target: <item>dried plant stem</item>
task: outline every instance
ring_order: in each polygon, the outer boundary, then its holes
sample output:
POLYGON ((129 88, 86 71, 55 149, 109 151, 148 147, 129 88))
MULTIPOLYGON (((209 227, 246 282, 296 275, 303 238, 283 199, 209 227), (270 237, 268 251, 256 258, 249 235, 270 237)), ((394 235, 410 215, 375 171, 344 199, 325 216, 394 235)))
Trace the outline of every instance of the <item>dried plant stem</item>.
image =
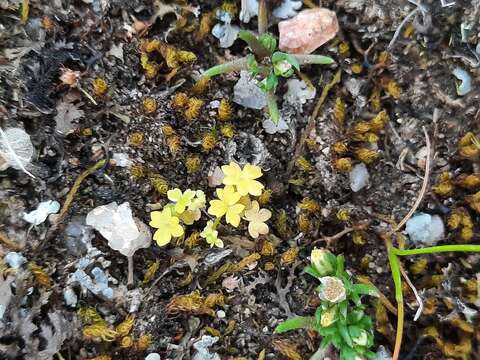
POLYGON ((268 27, 268 11, 267 0, 260 0, 259 2, 258 17, 258 31, 259 35, 261 35, 267 31, 268 27))
POLYGON ((78 191, 82 182, 89 176, 94 173, 101 168, 106 165, 106 160, 101 160, 80 174, 74 183, 66 198, 61 210, 54 222, 54 226, 58 226, 64 220, 76 194, 78 191))
POLYGON ((356 231, 363 230, 368 227, 369 223, 361 223, 363 224, 358 224, 351 227, 347 227, 341 231, 334 235, 330 236, 323 236, 323 237, 312 242, 311 245, 314 245, 319 242, 326 242, 327 244, 327 248, 333 242, 341 238, 345 235, 351 232, 356 231))
POLYGON ((84 89, 78 85, 77 84, 77 89, 93 103, 94 105, 98 105, 98 104, 92 96, 84 89))
POLYGON ((133 256, 129 256, 127 257, 128 261, 128 274, 127 287, 133 286, 134 284, 134 267, 133 256))
POLYGON ((315 127, 316 119, 318 117, 319 111, 327 96, 332 87, 336 84, 340 82, 341 78, 341 69, 338 69, 334 77, 331 82, 326 85, 323 89, 321 94, 318 100, 307 125, 295 149, 294 154, 287 168, 287 177, 289 177, 297 160, 302 153, 307 138, 315 127))
POLYGON ((408 276, 402 265, 400 263, 400 271, 403 277, 413 292, 419 307, 418 308, 414 318, 414 321, 418 320, 423 311, 424 305, 422 300, 418 293, 418 292, 408 276))
POLYGON ((419 8, 416 8, 407 15, 400 24, 397 28, 392 38, 392 39, 387 47, 387 50, 391 50, 401 31, 404 26, 410 19, 412 17, 417 14, 420 10, 419 8))
POLYGON ((6 246, 14 250, 21 250, 23 247, 18 244, 14 241, 8 238, 8 236, 2 232, 0 232, 0 242, 1 242, 6 246))
MULTIPOLYGON (((422 127, 425 136, 427 151, 426 158, 425 173, 421 190, 414 204, 410 210, 407 214, 397 225, 392 232, 398 232, 402 228, 415 212, 418 208, 423 199, 427 189, 429 180, 431 160, 431 145, 429 137, 425 127, 422 127)), ((438 109, 434 109, 434 118, 438 116, 437 113, 438 109)))

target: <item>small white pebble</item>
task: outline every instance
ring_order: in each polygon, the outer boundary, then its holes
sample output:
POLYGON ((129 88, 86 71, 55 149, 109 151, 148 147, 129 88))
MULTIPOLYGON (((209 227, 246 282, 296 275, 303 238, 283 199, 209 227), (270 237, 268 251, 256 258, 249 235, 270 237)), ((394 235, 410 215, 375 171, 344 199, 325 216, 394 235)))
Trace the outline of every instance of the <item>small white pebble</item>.
POLYGON ((356 165, 355 165, 349 174, 351 191, 352 190, 354 192, 358 192, 369 184, 369 173, 367 168, 365 164, 361 163, 356 165))
POLYGON ((161 360, 161 358, 159 354, 157 353, 152 353, 148 354, 145 358, 145 360, 161 360))
POLYGON ((226 313, 222 310, 218 310, 217 313, 217 317, 220 319, 222 319, 226 317, 226 313))

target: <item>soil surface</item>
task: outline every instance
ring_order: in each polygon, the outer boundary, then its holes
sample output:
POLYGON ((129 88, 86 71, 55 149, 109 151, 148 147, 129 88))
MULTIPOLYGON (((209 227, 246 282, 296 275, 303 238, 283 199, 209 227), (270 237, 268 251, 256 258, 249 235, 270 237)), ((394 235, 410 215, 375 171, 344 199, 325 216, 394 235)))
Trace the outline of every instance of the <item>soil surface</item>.
MULTIPOLYGON (((244 108, 233 101, 238 72, 213 78, 203 90, 194 87, 201 72, 217 64, 249 54, 247 46, 239 38, 227 49, 209 31, 218 21, 214 16, 206 31, 199 28, 200 20, 223 5, 217 0, 172 2, 107 0, 29 1, 29 14, 22 23, 21 0, 0 0, 0 128, 23 128, 34 146, 34 156, 25 168, 35 179, 13 165, 0 172, 0 255, 16 250, 27 260, 17 271, 2 262, 0 352, 3 359, 92 359, 103 354, 115 359, 142 359, 154 351, 164 359, 194 359, 194 344, 205 335, 219 337, 209 350, 224 359, 308 359, 317 349, 321 338, 306 329, 279 335, 273 333, 277 325, 293 315, 312 315, 318 305, 317 281, 303 272, 313 247, 327 247, 335 254, 344 254, 351 278, 366 277, 395 305, 393 286, 384 238, 413 206, 422 188, 427 152, 426 133, 431 143, 430 181, 418 211, 439 215, 445 224, 445 236, 438 244, 478 243, 478 214, 468 197, 478 191, 478 186, 462 186, 462 176, 479 173, 479 149, 469 142, 473 155, 462 152, 459 143, 465 134, 480 132, 480 2, 476 0, 419 0, 421 8, 402 27, 391 45, 399 25, 415 8, 414 1, 360 0, 322 0, 320 5, 336 12, 341 30, 335 38, 314 52, 335 58, 335 65, 303 67, 301 77, 315 87, 317 96, 303 103, 282 107, 290 122, 283 133, 268 134, 262 125, 268 117, 265 111, 244 108), (67 243, 68 225, 82 220, 93 208, 113 202, 130 204, 134 216, 148 225, 151 212, 167 204, 166 189, 202 189, 209 200, 216 195, 211 183, 215 169, 232 161, 260 165, 264 174, 261 180, 272 197, 262 206, 271 210, 270 233, 252 240, 244 222, 237 228, 221 225, 218 231, 226 247, 212 249, 198 234, 205 225, 207 216, 187 230, 185 238, 161 248, 154 242, 134 255, 134 285, 127 288, 128 258, 110 248, 99 232, 92 232, 92 246, 101 251, 85 269, 88 275, 97 266, 107 275, 114 297, 109 299, 69 282, 86 250, 67 243), (169 67, 160 53, 148 55, 158 65, 157 74, 149 79, 141 59, 146 42, 155 39, 196 55, 196 60, 169 67), (106 162, 81 182, 63 218, 50 218, 33 227, 22 215, 36 209, 41 201, 56 200, 63 207, 78 176, 104 158, 106 162), (134 344, 120 338, 85 337, 84 329, 92 319, 81 315, 91 307, 113 328, 132 314, 135 320, 129 335, 134 344), (365 161, 370 178, 368 186, 354 193, 348 175, 335 165, 340 157, 351 159, 354 165, 365 161), (174 298, 197 291, 200 296, 224 296, 207 311, 194 311, 188 306, 175 308, 174 298), (204 101, 198 117, 190 122, 173 100, 180 91, 204 101), (370 143, 354 126, 373 119, 384 110, 389 120, 370 143), (448 224, 454 209, 463 209, 472 221, 470 238, 448 224), (304 133, 319 96, 341 69, 341 80, 329 90, 310 133, 304 133), (461 82, 451 72, 462 68, 471 79, 471 90, 459 96, 461 82), (220 122, 217 107, 222 98, 231 101, 231 121, 220 122), (67 71, 77 71, 78 84, 71 86, 60 78, 67 71), (299 206, 306 197, 319 205, 312 212, 299 206), (63 297, 69 287, 78 299, 69 307, 63 297), (147 114, 144 99, 155 98, 157 109, 147 114), (107 88, 104 94, 93 86, 95 79, 104 79, 107 88), (358 154, 360 149, 375 152, 372 162, 358 154), (149 334, 152 342, 143 349, 138 339, 149 334), (127 167, 114 160, 119 153, 129 158, 127 167), (303 136, 307 139, 298 159, 294 155, 303 136), (152 263, 158 266, 152 277, 143 281, 152 263), (344 154, 335 153, 334 144, 347 145, 344 154), (451 192, 440 189, 441 181, 452 184, 451 192), (246 265, 230 271, 228 265, 243 261, 246 265), (338 115, 338 100, 344 103, 344 117, 338 115), (335 240, 325 241, 345 229, 351 229, 335 240), (190 170, 192 158, 199 166, 190 170)), ((479 255, 450 253, 401 259, 425 306, 419 320, 413 321, 418 305, 408 285, 404 289, 406 312, 401 359, 480 359, 477 281, 480 265, 479 255)), ((375 324, 375 346, 393 351, 397 318, 373 298, 363 300, 375 324)), ((245 24, 237 18, 242 3, 237 0, 233 24, 256 32, 257 16, 245 24)), ((404 243, 406 247, 420 247, 401 231, 391 237, 395 244, 404 243)), ((281 105, 288 88, 283 79, 276 90, 281 105)), ((277 19, 271 19, 269 31, 278 37, 277 19)), ((319 5, 317 1, 305 1, 303 8, 319 5)), ((270 1, 272 9, 283 1, 270 1)), ((330 359, 339 358, 332 349, 330 359)))

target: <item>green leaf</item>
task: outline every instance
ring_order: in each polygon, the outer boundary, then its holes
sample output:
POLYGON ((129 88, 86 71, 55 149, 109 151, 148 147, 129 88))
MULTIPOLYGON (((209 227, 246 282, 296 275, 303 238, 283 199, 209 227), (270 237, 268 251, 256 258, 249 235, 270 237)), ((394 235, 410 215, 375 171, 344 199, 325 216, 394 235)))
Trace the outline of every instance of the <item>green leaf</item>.
POLYGON ((321 320, 322 309, 319 305, 319 308, 318 306, 315 312, 315 317, 317 324, 320 324, 321 320))
POLYGON ((250 73, 252 77, 254 77, 258 74, 259 70, 259 66, 258 63, 255 58, 254 55, 250 54, 247 57, 247 68, 250 73))
POLYGON ((348 300, 344 300, 338 305, 339 307, 339 312, 340 316, 344 319, 347 319, 348 305, 348 300))
POLYGON ((270 116, 271 119, 274 124, 277 125, 280 119, 280 114, 276 100, 275 94, 274 94, 273 90, 270 90, 267 94, 267 103, 270 116))
POLYGON ((347 344, 348 346, 353 347, 353 343, 348 331, 347 327, 340 322, 336 324, 338 325, 337 326, 338 330, 341 335, 343 339, 347 344))
POLYGON ((328 327, 321 327, 319 330, 319 334, 322 336, 333 336, 333 335, 338 333, 338 330, 335 325, 332 325, 328 327))
POLYGON ((275 74, 279 76, 285 77, 289 77, 294 74, 294 69, 299 69, 300 66, 296 58, 295 58, 289 54, 281 52, 275 52, 272 56, 272 62, 275 74))
POLYGON ((375 288, 371 286, 363 284, 354 284, 353 287, 353 291, 360 295, 367 295, 374 296, 378 297, 379 295, 375 288))
POLYGON ((336 334, 332 336, 331 341, 334 346, 338 349, 342 348, 343 342, 342 338, 340 334, 336 334))
POLYGON ((268 48, 263 45, 262 43, 252 32, 244 30, 241 30, 238 35, 238 37, 242 40, 246 42, 258 59, 262 59, 266 57, 270 56, 271 52, 268 48))
POLYGON ((266 49, 271 53, 273 53, 275 50, 277 46, 277 42, 276 38, 272 35, 267 33, 263 33, 258 39, 259 41, 265 49, 266 49))
POLYGON ((282 333, 293 330, 300 329, 300 328, 315 329, 316 321, 315 323, 315 318, 311 317, 297 317, 295 318, 289 319, 284 322, 276 327, 275 332, 276 333, 282 333))
POLYGON ((340 256, 337 256, 337 262, 336 275, 337 277, 341 277, 343 275, 344 271, 344 266, 345 260, 343 256, 342 255, 338 255, 340 256))
POLYGON ((355 309, 355 310, 349 312, 348 317, 347 315, 348 323, 357 323, 362 319, 364 315, 364 311, 362 310, 355 309))
POLYGON ((332 336, 324 336, 320 344, 320 348, 324 349, 325 348, 331 344, 332 342, 332 336))
POLYGON ((349 326, 348 327, 348 331, 351 337, 351 338, 355 338, 359 337, 362 333, 361 331, 362 329, 360 327, 353 325, 349 326))
POLYGON ((322 277, 321 276, 321 275, 317 269, 315 267, 311 266, 308 266, 304 268, 304 272, 316 278, 322 277))
POLYGON ((356 354, 354 350, 350 347, 342 347, 340 350, 340 360, 352 360, 356 358, 356 354))
POLYGON ((269 75, 259 83, 259 87, 265 92, 271 92, 269 91, 275 92, 276 88, 278 84, 278 79, 276 75, 272 72, 269 75))

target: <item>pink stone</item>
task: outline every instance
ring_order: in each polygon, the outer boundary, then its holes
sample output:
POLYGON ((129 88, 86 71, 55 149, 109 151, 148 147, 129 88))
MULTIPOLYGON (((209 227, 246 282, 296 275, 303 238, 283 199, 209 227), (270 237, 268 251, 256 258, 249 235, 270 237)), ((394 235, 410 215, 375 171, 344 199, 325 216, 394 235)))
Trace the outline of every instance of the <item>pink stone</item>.
POLYGON ((291 19, 279 22, 279 46, 280 50, 290 53, 299 54, 309 54, 328 41, 335 37, 339 29, 339 26, 335 12, 325 8, 317 8, 300 11, 296 16, 291 19))

